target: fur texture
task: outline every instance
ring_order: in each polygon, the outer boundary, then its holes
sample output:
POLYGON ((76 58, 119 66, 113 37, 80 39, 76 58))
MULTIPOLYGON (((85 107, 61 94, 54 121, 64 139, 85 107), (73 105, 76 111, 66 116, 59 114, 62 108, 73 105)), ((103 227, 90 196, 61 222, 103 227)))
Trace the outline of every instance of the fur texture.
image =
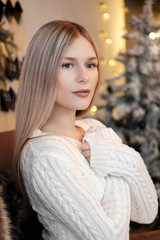
POLYGON ((40 240, 41 238, 42 227, 40 223, 38 222, 36 213, 35 213, 27 202, 25 202, 21 194, 13 177, 12 173, 2 172, 0 172, 0 240, 40 240))
POLYGON ((2 193, 3 189, 1 184, 0 189, 0 240, 11 240, 11 235, 10 237, 11 229, 11 225, 10 220, 8 216, 8 213, 6 209, 6 205, 2 196, 2 193))

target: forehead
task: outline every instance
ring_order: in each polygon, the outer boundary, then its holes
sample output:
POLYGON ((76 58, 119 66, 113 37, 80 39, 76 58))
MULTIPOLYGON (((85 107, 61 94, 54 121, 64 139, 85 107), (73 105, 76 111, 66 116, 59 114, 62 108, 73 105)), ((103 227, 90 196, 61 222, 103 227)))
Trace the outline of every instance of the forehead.
POLYGON ((63 57, 69 56, 70 58, 71 56, 74 57, 79 56, 79 57, 83 56, 84 57, 96 57, 96 53, 95 53, 94 49, 91 44, 86 38, 82 36, 78 36, 78 37, 74 39, 66 49, 64 52, 63 57))

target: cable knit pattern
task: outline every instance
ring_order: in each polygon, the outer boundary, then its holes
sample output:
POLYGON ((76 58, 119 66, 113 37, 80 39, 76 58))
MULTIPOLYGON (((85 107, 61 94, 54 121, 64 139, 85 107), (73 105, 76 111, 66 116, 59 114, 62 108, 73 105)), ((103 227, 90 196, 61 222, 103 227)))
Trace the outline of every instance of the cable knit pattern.
POLYGON ((142 161, 138 159, 133 165, 134 159, 140 158, 139 155, 128 147, 124 147, 117 135, 109 129, 104 127, 100 122, 92 119, 76 120, 76 125, 81 126, 86 132, 83 140, 88 141, 91 147, 91 164, 90 166, 81 153, 79 142, 73 139, 61 136, 49 135, 38 130, 33 134, 33 138, 27 142, 22 151, 21 158, 21 169, 29 199, 34 210, 37 211, 39 219, 42 223, 44 227, 43 236, 45 240, 102 240, 125 240, 129 239, 130 206, 133 218, 134 219, 146 222, 150 221, 156 216, 157 198, 154 187, 142 161), (117 152, 114 152, 116 148, 117 152))
POLYGON ((105 177, 109 175, 116 176, 122 176, 126 180, 129 185, 131 194, 131 220, 141 223, 149 223, 153 221, 157 212, 158 205, 157 198, 157 194, 155 188, 146 168, 144 164, 143 160, 138 152, 124 144, 123 145, 121 140, 112 129, 103 127, 95 128, 97 127, 91 127, 86 133, 84 139, 90 144, 91 150, 91 168, 100 176, 105 177))

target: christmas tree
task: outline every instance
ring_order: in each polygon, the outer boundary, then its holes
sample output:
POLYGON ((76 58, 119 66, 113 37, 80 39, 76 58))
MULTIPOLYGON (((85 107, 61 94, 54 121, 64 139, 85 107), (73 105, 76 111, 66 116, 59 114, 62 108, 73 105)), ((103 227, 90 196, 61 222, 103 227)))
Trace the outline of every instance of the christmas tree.
POLYGON ((133 32, 125 34, 124 37, 127 41, 133 38, 136 42, 133 48, 129 49, 125 52, 120 52, 118 55, 117 60, 125 65, 125 71, 118 76, 107 80, 107 92, 100 96, 107 101, 106 105, 103 107, 106 113, 106 118, 104 122, 107 126, 111 127, 117 131, 126 143, 135 149, 140 152, 151 175, 156 186, 159 197, 160 197, 160 63, 159 38, 160 24, 155 23, 152 9, 154 0, 145 0, 143 11, 140 17, 134 16, 131 17, 131 25, 134 30, 133 32), (123 77, 125 80, 124 84, 119 85, 115 82, 123 77))

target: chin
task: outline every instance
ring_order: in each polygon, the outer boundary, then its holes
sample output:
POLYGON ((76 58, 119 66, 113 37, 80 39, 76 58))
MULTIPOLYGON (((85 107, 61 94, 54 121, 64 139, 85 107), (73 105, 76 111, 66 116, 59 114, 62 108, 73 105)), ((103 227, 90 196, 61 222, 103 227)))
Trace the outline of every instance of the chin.
POLYGON ((88 105, 82 106, 78 108, 76 108, 76 111, 81 111, 85 110, 89 108, 89 103, 88 105))

